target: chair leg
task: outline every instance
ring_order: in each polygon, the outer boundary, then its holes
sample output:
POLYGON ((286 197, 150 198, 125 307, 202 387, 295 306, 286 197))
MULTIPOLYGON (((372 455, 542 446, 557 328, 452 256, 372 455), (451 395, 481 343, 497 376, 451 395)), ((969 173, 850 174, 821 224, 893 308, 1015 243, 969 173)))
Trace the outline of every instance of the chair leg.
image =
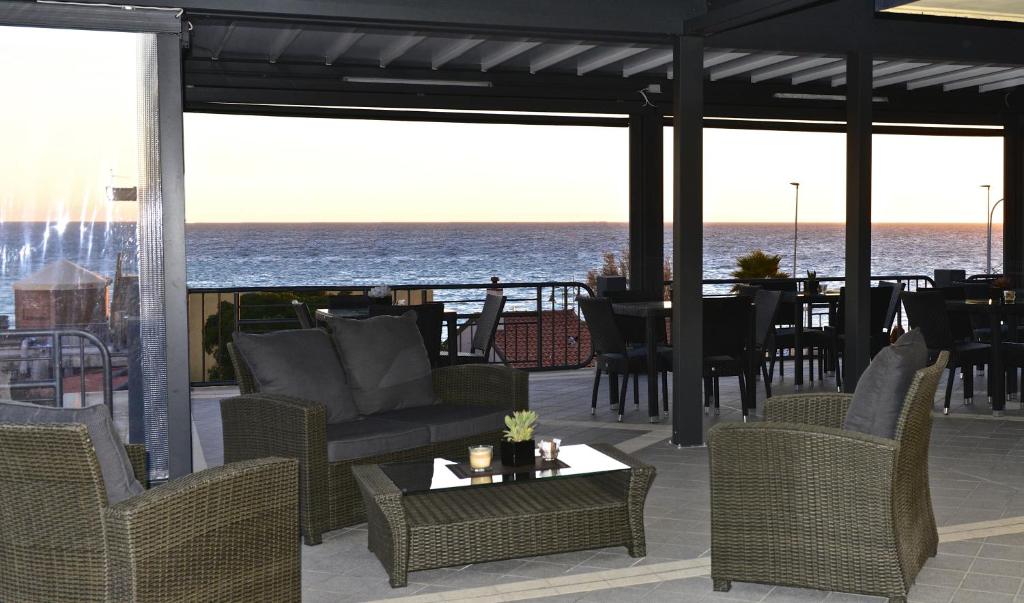
POLYGON ((712 377, 713 385, 714 409, 714 413, 716 416, 720 414, 720 398, 719 377, 717 376, 712 377))
POLYGON ((956 368, 951 366, 948 370, 948 377, 944 403, 943 414, 948 415, 949 413, 950 404, 954 378, 955 380, 956 368))
POLYGON ((747 384, 742 371, 740 373, 737 377, 740 391, 741 411, 744 423, 747 419, 749 410, 748 401, 749 403, 749 395, 747 387, 747 384))
POLYGON ((973 404, 974 377, 974 373, 971 367, 965 367, 962 370, 963 377, 964 397, 964 404, 969 405, 973 404))
POLYGON ((635 373, 633 376, 633 384, 634 392, 633 390, 634 404, 636 409, 639 409, 640 402, 639 391, 640 391, 639 384, 639 374, 635 373))
POLYGON ((595 378, 593 386, 592 401, 592 415, 596 414, 597 401, 599 392, 599 387, 602 374, 601 369, 597 369, 595 373, 595 378))
MULTIPOLYGON (((668 385, 668 371, 662 371, 661 374, 662 394, 663 404, 663 412, 668 416, 669 410, 668 385)), ((1022 373, 1022 379, 1024 379, 1024 373, 1022 373)))
POLYGON ((761 366, 762 378, 765 390, 766 398, 772 397, 771 385, 771 381, 766 362, 762 359, 761 366))
POLYGON ((710 407, 713 394, 712 377, 706 376, 703 379, 703 391, 705 411, 706 416, 709 412, 710 407))
POLYGON ((609 397, 611 406, 615 407, 619 406, 619 401, 618 397, 619 393, 619 383, 618 374, 614 372, 608 372, 609 384, 609 397))
POLYGON ((629 378, 629 374, 623 374, 622 387, 619 399, 618 416, 618 421, 622 422, 624 413, 624 409, 626 402, 626 395, 628 390, 629 378))
POLYGON ((731 588, 731 580, 713 578, 713 590, 719 592, 728 592, 731 588))

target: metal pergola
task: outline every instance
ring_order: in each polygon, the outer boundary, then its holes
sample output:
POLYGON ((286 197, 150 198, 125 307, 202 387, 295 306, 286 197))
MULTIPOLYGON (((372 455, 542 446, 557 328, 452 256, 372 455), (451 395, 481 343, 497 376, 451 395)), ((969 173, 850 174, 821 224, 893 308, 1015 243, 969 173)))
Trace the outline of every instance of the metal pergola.
POLYGON ((705 126, 843 131, 847 139, 846 284, 846 386, 852 388, 868 362, 872 132, 1004 137, 1004 270, 1019 277, 1024 271, 1024 71, 1024 25, 1015 22, 930 16, 915 0, 751 0, 489 0, 149 0, 147 6, 182 9, 181 55, 184 111, 374 119, 594 125, 629 128, 631 287, 651 291, 660 290, 663 264, 662 151, 664 124, 673 124, 674 250, 673 339, 676 343, 672 441, 681 446, 702 444, 701 356, 702 206, 702 130, 705 126), (957 125, 937 129, 920 124, 957 125))

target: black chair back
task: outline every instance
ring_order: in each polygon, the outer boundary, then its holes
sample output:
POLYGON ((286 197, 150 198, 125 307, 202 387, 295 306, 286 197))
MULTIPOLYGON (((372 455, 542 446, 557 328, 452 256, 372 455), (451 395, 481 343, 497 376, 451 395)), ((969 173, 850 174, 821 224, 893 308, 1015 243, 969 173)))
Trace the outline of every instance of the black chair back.
MULTIPOLYGON (((890 309, 893 304, 894 287, 889 284, 882 284, 870 288, 870 309, 869 328, 872 336, 881 335, 892 323, 891 318, 886 322, 890 309)), ((837 306, 836 315, 836 324, 832 326, 841 334, 845 334, 846 292, 846 287, 840 287, 840 300, 837 306)))
POLYGON ((413 306, 399 306, 376 304, 369 306, 370 317, 383 315, 394 316, 400 316, 409 311, 415 311, 417 326, 420 332, 432 367, 437 367, 440 362, 442 328, 444 321, 444 303, 429 303, 413 306))
POLYGON ((750 298, 738 297, 708 297, 703 299, 703 357, 717 356, 742 357, 752 340, 754 326, 751 314, 753 310, 750 298))
POLYGON ((492 348, 496 332, 500 322, 501 314, 507 298, 501 295, 493 294, 488 294, 480 315, 477 320, 476 332, 474 334, 472 342, 472 349, 481 352, 485 358, 489 356, 492 348))
POLYGON ((782 295, 782 291, 773 291, 757 289, 753 297, 755 312, 755 346, 763 350, 766 346, 768 339, 772 332, 782 295))
POLYGON ((772 279, 767 279, 758 284, 763 290, 782 292, 780 303, 775 318, 774 324, 778 326, 794 325, 796 313, 796 304, 793 298, 797 295, 798 287, 796 281, 779 281, 777 282, 772 279))
MULTIPOLYGON (((646 318, 634 316, 627 316, 616 314, 615 320, 627 344, 644 344, 646 340, 646 318)), ((657 295, 648 292, 627 290, 625 291, 612 291, 606 292, 605 296, 612 304, 619 303, 662 301, 657 295)), ((666 340, 666 331, 664 327, 664 321, 661 321, 662 327, 659 332, 658 342, 663 344, 666 340)))
POLYGON ((591 337, 592 345, 596 354, 608 354, 613 353, 626 355, 627 350, 626 341, 618 326, 611 302, 608 298, 582 297, 577 297, 577 302, 582 313, 591 337))
MULTIPOLYGON (((955 312, 947 314, 953 341, 974 340, 974 333, 975 323, 972 319, 972 314, 964 312, 955 312)), ((968 290, 962 286, 952 286, 948 287, 935 288, 946 300, 955 301, 963 301, 968 299, 968 290)), ((977 326, 984 327, 989 326, 980 322, 977 326)))
POLYGON ((366 308, 372 304, 372 300, 368 295, 362 294, 347 295, 345 294, 339 294, 328 298, 328 305, 330 309, 366 308))
POLYGON ((954 339, 946 306, 946 298, 940 290, 920 290, 912 292, 908 291, 901 294, 901 300, 906 310, 909 323, 911 328, 920 328, 925 338, 927 347, 932 350, 952 350, 954 346, 954 339))
POLYGON ((906 288, 906 284, 884 281, 879 281, 880 286, 887 286, 891 288, 891 292, 890 301, 886 311, 883 328, 889 331, 892 329, 899 307, 901 295, 906 288))
POLYGON ((749 284, 741 283, 734 286, 734 290, 737 295, 743 297, 754 298, 758 291, 765 290, 762 286, 754 284, 749 284))
POLYGON ((292 300, 291 302, 301 329, 310 329, 315 328, 315 326, 312 315, 307 304, 298 300, 292 300))

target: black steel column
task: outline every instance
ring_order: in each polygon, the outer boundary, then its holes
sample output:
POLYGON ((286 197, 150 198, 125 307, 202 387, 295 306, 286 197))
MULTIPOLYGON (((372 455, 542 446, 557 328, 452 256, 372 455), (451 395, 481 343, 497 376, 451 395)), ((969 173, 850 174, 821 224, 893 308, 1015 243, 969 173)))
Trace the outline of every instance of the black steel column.
POLYGON ((703 169, 703 37, 680 36, 675 40, 673 94, 674 99, 673 160, 673 296, 672 341, 674 347, 672 416, 673 422, 672 442, 678 445, 703 445, 702 364, 702 334, 703 192, 702 187, 703 169))
POLYGON ((843 386, 848 391, 853 391, 859 377, 867 366, 870 355, 870 284, 872 141, 872 56, 865 52, 853 52, 847 55, 847 141, 846 160, 847 164, 846 207, 846 288, 845 292, 846 314, 846 338, 843 369, 843 386))
POLYGON ((1004 126, 1004 192, 1003 215, 1003 272, 1009 276, 1017 287, 1024 286, 1024 116, 1016 114, 1007 117, 1004 126))
POLYGON ((629 168, 630 186, 629 213, 630 289, 659 296, 663 290, 664 241, 663 138, 664 121, 661 112, 654 108, 647 108, 630 115, 629 128, 629 168))

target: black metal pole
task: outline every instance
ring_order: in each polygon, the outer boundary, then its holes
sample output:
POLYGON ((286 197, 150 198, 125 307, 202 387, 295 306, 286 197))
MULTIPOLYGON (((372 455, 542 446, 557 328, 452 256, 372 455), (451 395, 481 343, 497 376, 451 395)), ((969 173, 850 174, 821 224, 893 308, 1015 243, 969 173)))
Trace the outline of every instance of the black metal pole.
POLYGON ((872 55, 858 50, 847 55, 847 124, 846 243, 846 289, 845 293, 846 313, 846 342, 844 354, 843 385, 847 391, 853 391, 859 377, 867 366, 870 355, 870 283, 872 140, 872 55))
POLYGON ((630 115, 629 124, 629 163, 630 186, 629 215, 630 289, 636 291, 642 291, 651 295, 659 295, 663 290, 664 238, 663 131, 664 127, 662 114, 657 108, 645 107, 630 115))
POLYGON ((1003 273, 1008 276, 1016 287, 1024 286, 1024 116, 1016 114, 1007 117, 1004 127, 1004 191, 1003 214, 1003 273))
POLYGON ((672 443, 682 446, 703 445, 702 364, 702 321, 703 205, 702 174, 703 162, 703 37, 679 36, 674 43, 673 217, 673 295, 672 340, 674 348, 672 417, 673 423, 672 443))

